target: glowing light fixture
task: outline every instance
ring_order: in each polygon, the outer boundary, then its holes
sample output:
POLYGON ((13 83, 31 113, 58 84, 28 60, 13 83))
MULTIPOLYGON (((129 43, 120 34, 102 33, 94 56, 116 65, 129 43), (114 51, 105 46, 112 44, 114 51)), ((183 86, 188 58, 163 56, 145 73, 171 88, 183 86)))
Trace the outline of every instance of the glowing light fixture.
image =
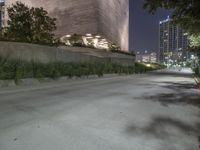
POLYGON ((89 33, 85 35, 87 36, 88 37, 89 37, 93 35, 89 33))
POLYGON ((150 67, 151 67, 151 64, 148 64, 145 66, 150 67))
POLYGON ((93 39, 93 37, 92 36, 88 36, 87 39, 93 39))
POLYGON ((94 36, 97 38, 101 38, 101 36, 97 35, 98 36, 94 36))
POLYGON ((72 36, 70 35, 66 35, 67 38, 70 38, 72 36))

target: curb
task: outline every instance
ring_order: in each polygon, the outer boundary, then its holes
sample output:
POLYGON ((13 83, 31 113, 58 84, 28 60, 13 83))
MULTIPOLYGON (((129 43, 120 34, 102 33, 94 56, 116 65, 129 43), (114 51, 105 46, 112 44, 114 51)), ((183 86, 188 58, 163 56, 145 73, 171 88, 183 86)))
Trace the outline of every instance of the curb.
POLYGON ((14 80, 0 80, 0 88, 11 87, 17 86, 16 85, 16 84, 14 80))
MULTIPOLYGON (((53 82, 43 82, 39 84, 32 86, 31 85, 25 86, 22 85, 21 87, 20 85, 18 86, 10 87, 0 88, 0 95, 3 94, 15 93, 20 92, 26 92, 38 90, 48 89, 52 88, 56 88, 68 85, 69 87, 75 85, 84 85, 93 82, 100 81, 104 80, 103 81, 115 79, 121 79, 125 80, 134 76, 132 75, 120 75, 114 74, 112 75, 107 75, 103 77, 99 78, 88 78, 82 79, 84 78, 75 79, 71 79, 65 82, 57 80, 50 80, 53 82)), ((139 74, 138 77, 140 77, 139 74)), ((137 77, 136 75, 135 77, 137 77)))
POLYGON ((77 80, 89 80, 103 78, 115 77, 119 76, 123 76, 123 74, 119 75, 120 74, 106 74, 102 77, 98 77, 97 75, 84 76, 80 77, 74 77, 70 78, 67 76, 63 76, 57 79, 47 78, 38 79, 34 78, 20 79, 16 82, 15 80, 0 80, 0 89, 2 88, 6 88, 20 86, 30 86, 41 85, 47 83, 59 82, 63 82, 77 80))

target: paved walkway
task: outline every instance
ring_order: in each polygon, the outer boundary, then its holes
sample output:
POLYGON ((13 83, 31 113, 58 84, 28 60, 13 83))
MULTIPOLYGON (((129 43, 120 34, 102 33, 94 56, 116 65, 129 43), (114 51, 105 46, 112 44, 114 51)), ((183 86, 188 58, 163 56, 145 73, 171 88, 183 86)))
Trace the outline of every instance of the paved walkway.
POLYGON ((191 70, 183 69, 182 71, 172 70, 167 70, 149 73, 143 75, 125 76, 109 78, 103 78, 95 80, 86 80, 44 85, 38 87, 11 89, 0 89, 0 150, 199 150, 199 145, 198 138, 200 135, 200 91, 195 88, 195 81, 193 80, 191 70))

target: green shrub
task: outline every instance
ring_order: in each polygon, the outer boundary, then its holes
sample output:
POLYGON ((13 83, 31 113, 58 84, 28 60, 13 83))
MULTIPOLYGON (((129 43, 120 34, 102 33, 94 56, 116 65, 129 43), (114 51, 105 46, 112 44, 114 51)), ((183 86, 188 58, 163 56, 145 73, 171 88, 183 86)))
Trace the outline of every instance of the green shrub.
POLYGON ((144 64, 140 63, 135 63, 135 73, 145 73, 147 70, 147 68, 144 64))
POLYGON ((41 79, 47 77, 55 79, 60 77, 63 76, 68 76, 69 78, 76 77, 74 76, 79 77, 92 75, 96 75, 100 77, 101 77, 105 74, 126 74, 143 73, 147 71, 148 70, 144 64, 137 63, 129 66, 123 66, 122 64, 112 63, 87 62, 83 63, 66 63, 60 62, 44 64, 40 63, 33 62, 29 62, 17 60, 9 60, 4 58, 0 58, 0 79, 2 80, 11 79, 15 79, 16 82, 20 79, 27 78, 36 78, 41 79))
POLYGON ((194 71, 196 75, 200 76, 200 71, 199 67, 195 67, 197 68, 194 68, 194 71))
POLYGON ((15 77, 16 67, 15 69, 16 65, 12 62, 7 62, 7 61, 3 63, 2 62, 0 69, 0 78, 3 79, 14 79, 15 77))

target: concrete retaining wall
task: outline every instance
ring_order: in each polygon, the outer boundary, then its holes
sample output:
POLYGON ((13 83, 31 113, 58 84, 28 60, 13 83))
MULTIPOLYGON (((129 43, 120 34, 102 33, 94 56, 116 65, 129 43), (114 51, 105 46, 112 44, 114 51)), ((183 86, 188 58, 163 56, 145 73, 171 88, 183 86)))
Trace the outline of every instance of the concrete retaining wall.
POLYGON ((76 47, 60 47, 60 48, 45 46, 33 44, 24 43, 10 42, 0 42, 0 55, 9 59, 17 59, 26 61, 30 62, 31 61, 45 63, 60 61, 63 62, 89 62, 93 61, 102 62, 118 62, 127 65, 133 64, 135 57, 127 55, 115 53, 107 52, 106 51, 93 49, 76 47))

